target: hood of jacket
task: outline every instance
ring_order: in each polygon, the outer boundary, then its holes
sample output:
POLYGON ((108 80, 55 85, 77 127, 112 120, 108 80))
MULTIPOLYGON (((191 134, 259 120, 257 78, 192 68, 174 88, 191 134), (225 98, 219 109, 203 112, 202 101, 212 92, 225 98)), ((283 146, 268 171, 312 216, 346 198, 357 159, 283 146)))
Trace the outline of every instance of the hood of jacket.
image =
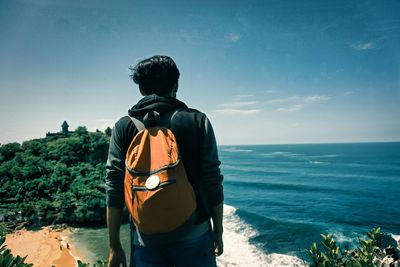
POLYGON ((153 94, 144 97, 135 105, 127 112, 131 116, 143 116, 147 113, 152 110, 156 111, 161 114, 163 114, 176 109, 184 109, 189 108, 184 103, 175 98, 167 96, 161 96, 153 94))

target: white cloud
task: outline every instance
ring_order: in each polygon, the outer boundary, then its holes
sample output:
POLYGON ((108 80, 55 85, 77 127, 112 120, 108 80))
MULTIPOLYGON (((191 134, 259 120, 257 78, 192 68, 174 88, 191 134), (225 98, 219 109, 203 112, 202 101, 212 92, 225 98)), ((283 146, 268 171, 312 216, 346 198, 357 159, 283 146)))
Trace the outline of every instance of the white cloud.
POLYGON ((227 115, 251 115, 256 114, 262 111, 260 110, 262 109, 247 109, 249 110, 241 109, 227 108, 225 109, 220 109, 216 111, 218 112, 227 115))
POLYGON ((330 99, 330 97, 321 95, 312 95, 314 96, 309 96, 305 98, 305 102, 313 102, 313 103, 317 102, 321 102, 326 101, 330 99))
POLYGON ((275 111, 280 112, 294 112, 302 110, 305 107, 309 105, 324 102, 330 99, 330 97, 329 96, 319 95, 312 95, 308 96, 302 96, 304 97, 297 96, 293 96, 285 98, 275 99, 267 101, 267 104, 272 104, 270 105, 279 104, 286 104, 290 106, 288 106, 280 107, 275 109, 275 111))
POLYGON ((355 89, 354 89, 344 92, 343 95, 347 96, 355 94, 359 92, 360 90, 361 89, 357 88, 355 89))
POLYGON ((329 100, 330 98, 329 96, 319 95, 313 95, 309 96, 302 97, 298 96, 293 96, 285 98, 275 99, 274 99, 267 101, 267 104, 271 104, 290 103, 300 103, 298 104, 306 103, 310 103, 323 102, 329 100))
POLYGON ((242 38, 239 34, 232 33, 227 36, 228 41, 233 42, 231 43, 235 43, 237 42, 242 38))
POLYGON ((231 108, 237 108, 253 106, 257 104, 259 102, 255 101, 238 101, 236 102, 235 102, 223 104, 219 105, 222 107, 231 108))
POLYGON ((348 91, 344 92, 344 95, 346 96, 354 94, 354 91, 348 91))
MULTIPOLYGON (((218 105, 222 108, 216 110, 216 112, 227 115, 250 115, 255 114, 261 112, 261 109, 255 108, 255 107, 258 103, 258 101, 233 101, 235 102, 226 103, 218 105)), ((241 98, 246 98, 253 97, 253 95, 241 95, 241 98)), ((237 95, 236 98, 238 97, 237 95)))
POLYGON ((301 99, 301 97, 297 96, 294 96, 290 97, 277 99, 273 99, 266 102, 269 104, 284 103, 286 103, 300 101, 301 99))
POLYGON ((276 109, 277 112, 295 112, 301 110, 304 106, 300 104, 295 104, 297 105, 293 105, 288 107, 280 108, 276 109))
POLYGON ((365 50, 369 50, 375 48, 375 46, 374 42, 371 41, 371 42, 364 43, 352 44, 350 47, 356 50, 360 51, 365 50))
POLYGON ((254 95, 252 94, 238 94, 240 95, 236 95, 235 98, 238 99, 242 99, 254 97, 254 95))

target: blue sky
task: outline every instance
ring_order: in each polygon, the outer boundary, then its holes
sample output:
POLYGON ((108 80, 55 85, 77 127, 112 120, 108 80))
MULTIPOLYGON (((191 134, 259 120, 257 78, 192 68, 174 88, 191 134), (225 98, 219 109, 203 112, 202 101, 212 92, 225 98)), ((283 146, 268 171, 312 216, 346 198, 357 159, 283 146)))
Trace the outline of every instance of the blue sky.
POLYGON ((394 141, 400 141, 400 1, 254 1, 185 1, 15 0, 0 0, 0 143, 43 137, 47 131, 56 132, 63 121, 67 120, 72 129, 84 124, 89 130, 104 129, 126 114, 128 109, 140 99, 136 85, 130 80, 128 67, 147 57, 157 54, 165 54, 174 58, 181 72, 178 97, 189 105, 206 113, 211 119, 219 144, 253 144, 394 141))

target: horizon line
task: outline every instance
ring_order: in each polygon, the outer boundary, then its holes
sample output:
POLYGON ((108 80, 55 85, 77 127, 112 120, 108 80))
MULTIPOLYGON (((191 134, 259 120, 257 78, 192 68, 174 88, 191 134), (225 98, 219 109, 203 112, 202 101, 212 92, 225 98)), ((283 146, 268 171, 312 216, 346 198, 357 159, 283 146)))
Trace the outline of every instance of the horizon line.
POLYGON ((246 144, 220 144, 216 145, 219 147, 230 146, 255 146, 272 145, 270 146, 277 145, 322 145, 343 144, 366 144, 395 143, 400 143, 400 140, 382 140, 380 141, 345 141, 333 142, 335 141, 329 142, 307 142, 301 143, 303 142, 295 143, 266 143, 246 144))

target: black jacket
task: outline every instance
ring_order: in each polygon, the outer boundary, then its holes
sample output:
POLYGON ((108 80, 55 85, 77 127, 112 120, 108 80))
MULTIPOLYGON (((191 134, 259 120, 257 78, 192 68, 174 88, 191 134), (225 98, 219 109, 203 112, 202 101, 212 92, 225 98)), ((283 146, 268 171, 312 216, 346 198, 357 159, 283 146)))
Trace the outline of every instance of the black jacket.
MULTIPOLYGON (((198 222, 202 222, 210 217, 211 208, 219 204, 223 201, 223 190, 222 183, 223 177, 220 172, 218 155, 214 133, 211 125, 206 115, 196 110, 188 108, 183 102, 171 97, 165 97, 154 95, 149 95, 140 100, 135 106, 128 111, 129 116, 139 116, 143 117, 148 111, 153 110, 157 111, 161 116, 174 110, 180 110, 173 118, 170 128, 176 137, 182 160, 186 170, 189 179, 195 191, 197 199, 197 204, 198 222)), ((107 206, 112 207, 123 207, 124 203, 124 188, 125 158, 126 152, 131 142, 138 131, 128 115, 120 119, 115 125, 112 132, 107 163, 106 189, 107 197, 107 206)))

